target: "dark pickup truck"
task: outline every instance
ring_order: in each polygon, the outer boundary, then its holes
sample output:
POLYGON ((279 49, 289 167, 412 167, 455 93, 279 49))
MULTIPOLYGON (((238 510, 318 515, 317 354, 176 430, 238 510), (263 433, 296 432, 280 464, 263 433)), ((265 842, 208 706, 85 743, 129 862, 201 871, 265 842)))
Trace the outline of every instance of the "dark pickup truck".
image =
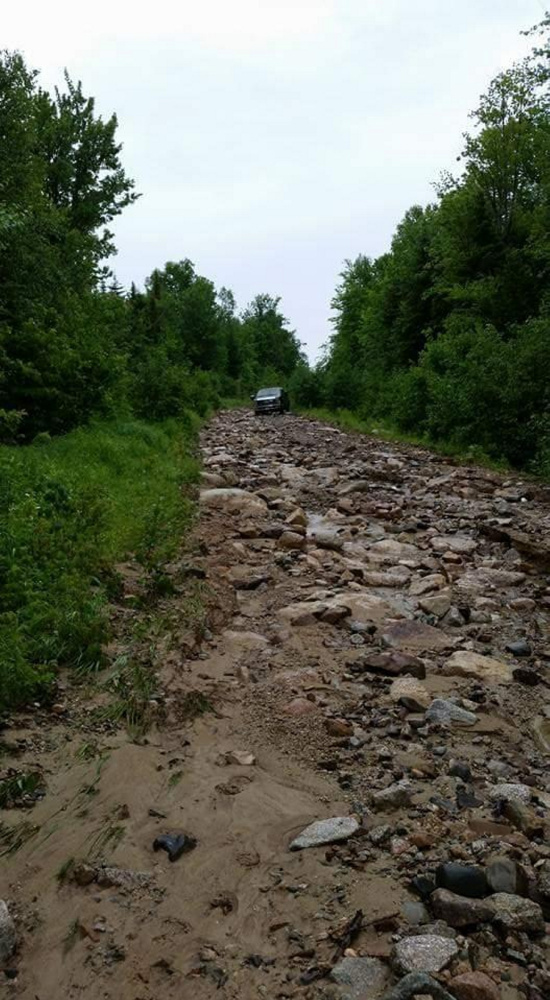
POLYGON ((252 398, 254 402, 254 411, 256 415, 288 412, 290 407, 288 394, 282 387, 273 387, 260 389, 252 398))

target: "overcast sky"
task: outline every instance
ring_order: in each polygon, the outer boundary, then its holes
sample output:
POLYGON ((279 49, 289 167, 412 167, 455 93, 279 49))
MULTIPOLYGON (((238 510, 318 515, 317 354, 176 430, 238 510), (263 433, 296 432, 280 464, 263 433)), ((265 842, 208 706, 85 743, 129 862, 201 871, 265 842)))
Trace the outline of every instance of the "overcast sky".
POLYGON ((118 113, 124 165, 143 197, 115 224, 119 253, 114 266, 122 283, 141 282, 154 267, 189 256, 200 273, 233 290, 241 307, 259 291, 282 296, 283 310, 313 358, 329 334, 330 301, 343 260, 361 253, 376 256, 387 249, 393 230, 407 207, 433 198, 432 183, 443 169, 454 169, 469 113, 491 78, 530 48, 518 32, 543 18, 543 0, 197 0, 155 0, 100 0, 81 6, 67 0, 32 0, 3 3, 0 45, 21 50, 49 88, 60 81, 64 66, 96 100, 102 114, 118 113))

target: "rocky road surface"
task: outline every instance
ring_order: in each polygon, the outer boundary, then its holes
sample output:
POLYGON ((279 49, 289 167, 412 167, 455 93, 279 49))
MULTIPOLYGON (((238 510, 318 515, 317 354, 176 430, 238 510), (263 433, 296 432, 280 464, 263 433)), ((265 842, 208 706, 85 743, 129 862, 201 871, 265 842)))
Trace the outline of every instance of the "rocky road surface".
MULTIPOLYGON (((550 489, 483 469, 464 467, 420 449, 389 444, 288 415, 263 419, 235 410, 218 415, 202 433, 204 474, 192 567, 210 595, 209 620, 193 653, 169 649, 159 680, 166 721, 136 745, 118 733, 104 733, 93 761, 75 763, 74 733, 63 719, 41 740, 50 789, 29 815, 40 831, 6 860, 1 891, 9 909, 0 909, 0 955, 7 991, 26 1000, 81 997, 150 1000, 161 998, 407 1000, 416 996, 447 1000, 546 1000, 550 995, 550 954, 546 920, 550 920, 550 598, 550 489), (189 723, 180 711, 190 694, 205 711, 189 723)), ((26 749, 39 745, 29 716, 2 734, 26 749)))

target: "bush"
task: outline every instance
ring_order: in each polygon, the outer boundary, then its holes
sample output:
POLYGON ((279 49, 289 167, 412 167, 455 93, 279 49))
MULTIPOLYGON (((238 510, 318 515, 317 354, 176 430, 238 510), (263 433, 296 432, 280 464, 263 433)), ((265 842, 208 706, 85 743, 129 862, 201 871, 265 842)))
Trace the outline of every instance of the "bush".
POLYGON ((95 424, 49 442, 41 441, 26 447, 0 447, 0 653, 2 668, 0 679, 0 709, 41 694, 59 665, 91 668, 101 662, 102 645, 107 636, 106 602, 115 563, 131 553, 141 553, 144 572, 159 575, 164 562, 176 552, 192 514, 192 504, 182 496, 181 485, 196 481, 199 467, 189 453, 197 419, 189 415, 186 421, 149 425, 135 421, 95 424))

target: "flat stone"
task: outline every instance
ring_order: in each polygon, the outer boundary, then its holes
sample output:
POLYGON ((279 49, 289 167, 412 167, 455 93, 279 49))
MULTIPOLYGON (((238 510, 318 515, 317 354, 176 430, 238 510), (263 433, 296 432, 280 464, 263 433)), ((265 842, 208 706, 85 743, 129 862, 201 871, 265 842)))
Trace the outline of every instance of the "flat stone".
POLYGON ((419 658, 407 653, 396 651, 377 653, 367 653, 359 662, 363 668, 387 676, 393 676, 410 675, 423 680, 426 675, 425 663, 419 658))
POLYGON ((402 974, 417 972, 437 973, 443 970, 458 953, 458 947, 454 939, 432 934, 422 934, 403 939, 395 945, 392 957, 392 964, 396 971, 402 974))
POLYGON ((505 929, 512 931, 524 931, 528 933, 544 933, 545 923, 541 906, 529 899, 507 893, 498 893, 491 896, 487 901, 493 907, 493 922, 497 923, 505 929))
POLYGON ((474 552, 478 548, 478 543, 468 536, 454 535, 446 535, 442 536, 436 536, 431 539, 430 544, 435 551, 441 554, 449 551, 459 555, 468 555, 474 552))
POLYGON ((439 888, 443 888, 461 896, 476 899, 481 899, 488 895, 489 889, 485 873, 481 867, 473 865, 466 865, 453 862, 448 862, 438 866, 436 870, 436 884, 439 888))
POLYGON ((489 793, 489 798, 493 801, 517 801, 527 805, 531 802, 532 790, 529 786, 519 783, 501 783, 490 788, 489 793))
POLYGON ((443 632, 431 626, 415 620, 408 620, 401 622, 397 622, 388 629, 383 636, 383 640, 387 645, 414 653, 429 650, 437 651, 451 648, 457 641, 443 632))
POLYGON ((309 699, 297 697, 286 704, 283 710, 286 715, 298 718, 316 713, 319 709, 317 704, 309 699))
POLYGON ((501 1000, 501 993, 494 981, 488 976, 480 971, 470 971, 462 974, 452 979, 449 984, 457 1000, 501 1000))
POLYGON ((445 577, 441 574, 437 573, 414 579, 409 588, 409 594, 412 596, 422 596, 444 587, 446 582, 445 577))
POLYGON ((478 593, 493 590, 499 590, 503 588, 510 588, 519 585, 525 581, 526 577, 524 573, 500 569, 485 567, 479 567, 478 569, 469 571, 459 578, 456 585, 459 589, 468 592, 478 593))
POLYGON ((422 712, 428 707, 431 702, 431 695, 421 682, 417 678, 409 676, 404 676, 396 679, 392 682, 389 693, 392 701, 397 704, 401 704, 410 711, 415 712, 422 712))
POLYGON ((438 888, 429 899, 434 915, 438 918, 443 920, 452 927, 456 928, 490 922, 493 916, 493 910, 486 900, 469 898, 455 893, 443 888, 438 888))
POLYGON ((330 976, 333 981, 343 987, 345 991, 342 995, 342 1000, 365 1000, 365 997, 375 997, 387 986, 390 976, 388 967, 377 958, 353 957, 345 957, 332 969, 330 976))
POLYGON ((420 551, 416 546, 400 542, 395 539, 386 538, 375 542, 368 548, 368 557, 369 561, 384 563, 395 564, 403 560, 415 563, 420 562, 422 555, 420 551))
POLYGON ((513 666, 491 657, 482 655, 468 650, 460 650, 454 652, 444 665, 442 673, 448 676, 472 677, 484 682, 507 684, 513 681, 513 666))
POLYGON ((359 822, 353 817, 337 817, 316 821, 303 830, 301 834, 290 843, 290 850, 294 851, 347 840, 351 836, 359 829, 359 822))
POLYGON ((16 931, 14 922, 10 914, 6 903, 0 899, 0 967, 8 962, 14 954, 16 947, 16 931))
POLYGON ((230 512, 236 511, 248 515, 266 515, 268 510, 267 504, 258 496, 245 490, 237 488, 214 488, 200 491, 199 500, 202 505, 212 508, 226 510, 230 512))
POLYGON ((425 714, 426 721, 443 725, 471 726, 477 722, 477 716, 473 713, 460 707, 453 702, 447 699, 434 699, 425 714))
POLYGON ((441 590, 439 593, 423 598, 419 603, 422 610, 427 614, 433 615, 438 618, 444 617, 451 608, 451 590, 441 590))

